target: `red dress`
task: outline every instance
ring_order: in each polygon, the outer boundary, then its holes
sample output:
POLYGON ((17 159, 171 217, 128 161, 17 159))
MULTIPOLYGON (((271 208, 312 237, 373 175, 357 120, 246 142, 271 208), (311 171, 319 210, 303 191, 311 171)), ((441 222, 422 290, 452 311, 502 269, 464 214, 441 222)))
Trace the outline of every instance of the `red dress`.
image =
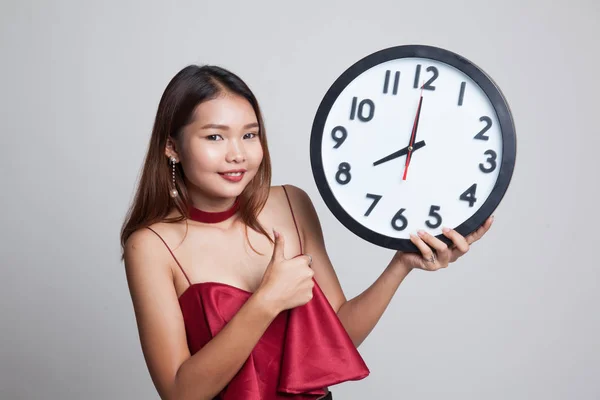
MULTIPOLYGON (((367 376, 369 371, 327 299, 315 281, 312 300, 305 305, 281 312, 272 322, 254 348, 242 367, 216 399, 224 400, 318 399, 326 394, 324 388, 349 380, 358 380, 367 376)), ((189 349, 192 356, 221 331, 253 293, 224 283, 211 282, 191 283, 177 259, 173 256, 190 284, 179 299, 184 321, 189 349)))

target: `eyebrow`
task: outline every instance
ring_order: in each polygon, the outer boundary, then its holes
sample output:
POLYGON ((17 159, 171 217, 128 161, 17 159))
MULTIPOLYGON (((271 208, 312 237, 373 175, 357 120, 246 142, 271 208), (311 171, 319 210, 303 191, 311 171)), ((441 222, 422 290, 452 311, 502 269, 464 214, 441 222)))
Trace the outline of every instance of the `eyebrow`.
MULTIPOLYGON (((207 124, 203 126, 199 129, 214 129, 229 130, 229 126, 216 124, 207 124)), ((251 124, 247 124, 242 128, 247 129, 260 127, 258 123, 249 123, 251 124)))

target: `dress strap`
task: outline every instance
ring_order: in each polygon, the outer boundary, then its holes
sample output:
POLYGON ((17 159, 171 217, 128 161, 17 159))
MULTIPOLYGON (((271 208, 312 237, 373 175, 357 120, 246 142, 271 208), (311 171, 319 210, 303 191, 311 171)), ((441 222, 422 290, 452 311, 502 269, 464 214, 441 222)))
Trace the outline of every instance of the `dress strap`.
POLYGON ((295 226, 297 233, 300 246, 300 254, 304 254, 302 242, 300 236, 300 234, 296 219, 294 213, 289 196, 286 189, 285 185, 281 185, 285 193, 290 209, 295 226))
POLYGON ((159 237, 166 247, 170 253, 188 282, 191 287, 192 284, 188 277, 183 268, 166 242, 156 231, 149 227, 146 228, 150 230, 153 232, 159 237))

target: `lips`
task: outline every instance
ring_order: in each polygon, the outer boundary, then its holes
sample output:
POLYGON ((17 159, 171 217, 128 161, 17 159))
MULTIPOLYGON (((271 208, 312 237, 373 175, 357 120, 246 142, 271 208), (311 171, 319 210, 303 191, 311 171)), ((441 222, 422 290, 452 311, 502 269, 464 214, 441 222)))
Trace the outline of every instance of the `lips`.
POLYGON ((219 176, 220 175, 225 179, 229 181, 235 182, 239 182, 243 177, 246 171, 247 170, 239 169, 237 170, 231 170, 223 172, 219 172, 219 176))

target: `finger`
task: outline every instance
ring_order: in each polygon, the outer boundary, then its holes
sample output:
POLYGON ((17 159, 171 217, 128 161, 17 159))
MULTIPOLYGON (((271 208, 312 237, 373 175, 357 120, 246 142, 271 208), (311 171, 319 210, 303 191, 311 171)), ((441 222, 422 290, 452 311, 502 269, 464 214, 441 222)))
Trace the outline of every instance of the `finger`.
POLYGON ((465 253, 469 250, 470 246, 466 238, 453 229, 443 228, 442 231, 445 236, 452 240, 454 245, 461 253, 465 253))
POLYGON ((433 247, 437 252, 441 252, 446 251, 448 247, 446 243, 443 242, 434 236, 422 230, 421 229, 418 233, 419 237, 431 247, 433 247))
MULTIPOLYGON (((432 249, 418 236, 411 233, 410 235, 410 239, 413 244, 417 247, 424 259, 429 260, 431 260, 434 254, 432 249)), ((431 264, 433 263, 428 263, 431 264)))
POLYGON ((307 265, 310 267, 312 264, 312 256, 308 254, 303 255, 306 257, 307 261, 307 265))
POLYGON ((273 254, 273 259, 278 261, 283 260, 285 259, 284 254, 284 247, 285 241, 283 235, 282 235, 274 229, 273 228, 274 238, 275 236, 273 254))
POLYGON ((308 254, 301 254, 294 257, 292 258, 296 260, 301 260, 302 263, 310 267, 312 264, 312 256, 308 254))
POLYGON ((467 241, 470 245, 471 244, 479 240, 490 228, 493 222, 494 218, 495 217, 491 216, 485 221, 483 225, 479 227, 476 231, 467 236, 467 241))

